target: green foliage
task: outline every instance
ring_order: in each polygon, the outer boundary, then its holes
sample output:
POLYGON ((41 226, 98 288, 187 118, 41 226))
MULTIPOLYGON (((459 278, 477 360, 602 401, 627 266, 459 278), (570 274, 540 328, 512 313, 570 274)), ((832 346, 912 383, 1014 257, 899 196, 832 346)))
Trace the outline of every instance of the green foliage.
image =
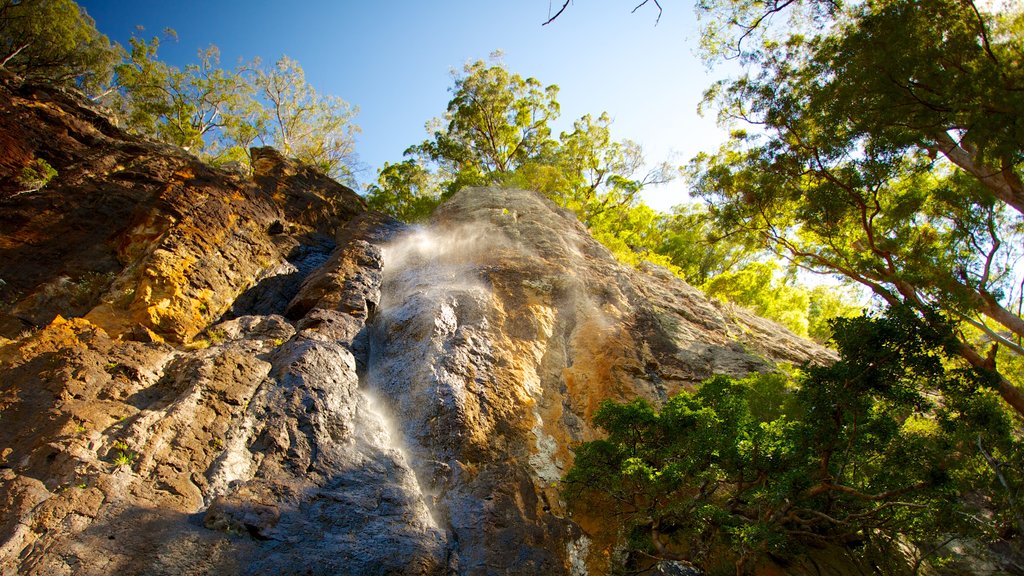
POLYGON ((66 86, 76 86, 93 96, 103 93, 111 78, 113 66, 119 58, 119 52, 106 37, 96 30, 94 21, 73 0, 0 0, 0 65, 28 80, 66 86))
POLYGON ((117 468, 126 467, 130 468, 138 458, 139 454, 130 449, 126 442, 122 441, 118 441, 113 444, 111 452, 112 462, 117 468))
POLYGON ((355 163, 355 136, 360 130, 353 122, 358 110, 337 96, 321 95, 306 81, 304 71, 296 60, 283 56, 271 68, 256 68, 252 82, 264 107, 244 127, 257 137, 276 146, 285 154, 315 167, 337 179, 352 182, 352 170, 355 163))
MULTIPOLYGON (((316 167, 335 178, 351 182, 355 159, 354 138, 360 129, 353 122, 357 110, 338 97, 318 94, 306 81, 303 70, 295 61, 284 56, 271 67, 263 67, 258 60, 228 70, 220 67, 218 47, 212 46, 198 51, 197 62, 179 68, 158 60, 159 36, 149 39, 131 38, 128 52, 111 42, 96 30, 93 20, 72 0, 0 0, 0 65, 29 80, 82 88, 91 96, 113 107, 129 130, 188 150, 215 164, 234 162, 248 163, 248 148, 256 143, 276 146, 287 156, 316 167)), ((164 36, 176 39, 175 31, 167 29, 164 36)))
POLYGON ((441 196, 434 182, 434 176, 419 163, 411 158, 402 162, 391 164, 386 163, 378 176, 378 183, 368 187, 366 198, 368 206, 372 209, 387 213, 406 222, 413 222, 425 220, 441 201, 441 196))
POLYGON ((543 86, 538 80, 510 73, 501 65, 488 65, 481 60, 464 66, 462 75, 455 76, 445 121, 445 130, 434 132, 434 140, 422 143, 423 152, 433 160, 448 165, 447 170, 452 173, 466 171, 481 174, 512 172, 528 160, 541 155, 550 142, 550 129, 548 122, 558 117, 560 107, 556 100, 558 89, 555 85, 543 86))
POLYGON ((494 184, 512 178, 519 169, 548 157, 554 145, 549 123, 558 117, 557 85, 543 86, 538 80, 511 73, 499 63, 489 65, 482 61, 465 64, 461 74, 453 74, 452 98, 449 102, 445 116, 427 125, 433 137, 405 151, 407 161, 386 166, 370 193, 389 212, 422 218, 429 207, 464 187, 494 184))
POLYGON ((763 317, 778 321, 800 336, 807 337, 809 328, 808 313, 810 299, 807 291, 793 286, 791 282, 779 281, 775 272, 780 268, 773 262, 754 262, 738 270, 725 272, 709 280, 703 287, 708 295, 736 303, 750 308, 763 317))
POLYGON ((635 265, 646 260, 677 270, 671 260, 657 250, 661 242, 661 215, 636 200, 637 193, 646 186, 667 181, 672 175, 670 168, 664 165, 645 172, 642 149, 630 140, 616 141, 611 138, 609 115, 603 113, 596 118, 588 114, 575 121, 572 129, 552 138, 550 124, 559 116, 558 87, 512 73, 499 63, 472 62, 454 77, 451 98, 444 118, 433 121, 432 138, 406 150, 406 161, 386 165, 379 173, 377 183, 368 187, 367 198, 371 207, 410 221, 425 219, 440 202, 463 187, 495 184, 539 191, 560 205, 574 211, 597 239, 606 245, 620 260, 635 265))
POLYGON ((1024 318, 1010 306, 1022 283, 1016 265, 1024 245, 1024 136, 1024 100, 1018 96, 1024 87, 1024 11, 988 13, 970 2, 893 0, 842 4, 828 2, 766 3, 722 0, 701 3, 709 12, 747 23, 745 43, 731 44, 750 68, 741 78, 720 83, 707 92, 706 103, 717 105, 725 125, 748 120, 761 128, 753 135, 738 130, 716 154, 699 156, 691 166, 695 191, 712 203, 718 229, 758 240, 802 268, 841 275, 868 288, 889 305, 904 304, 922 311, 934 304, 983 333, 981 341, 963 337, 957 353, 971 365, 1000 372, 1000 395, 1024 415, 1024 392, 1013 383, 1013 376, 985 359, 992 341, 1015 355, 1024 355, 1024 348, 1014 341, 1024 336, 1024 318), (776 16, 798 3, 811 11, 793 12, 786 26, 776 16), (776 24, 761 27, 767 14, 776 24))
POLYGON ((198 63, 186 65, 184 69, 178 69, 157 60, 158 38, 154 37, 149 42, 133 37, 128 58, 116 67, 119 84, 125 97, 123 101, 131 128, 141 133, 197 153, 203 152, 214 136, 223 137, 218 131, 226 127, 230 119, 238 116, 251 96, 252 88, 245 80, 242 69, 231 73, 219 67, 219 51, 214 45, 198 52, 198 63))
POLYGON ((1004 489, 978 446, 984 446, 998 462, 1012 492, 1022 487, 1021 444, 1013 437, 1014 424, 979 372, 948 369, 944 358, 952 336, 933 327, 946 325, 938 316, 923 324, 920 316, 905 310, 891 310, 885 317, 838 319, 835 334, 841 360, 831 366, 810 368, 792 379, 780 374, 757 374, 741 380, 716 375, 694 391, 674 395, 658 410, 642 399, 626 404, 604 402, 593 420, 609 436, 577 447, 575 464, 565 479, 566 495, 574 507, 600 507, 623 520, 622 528, 638 558, 683 556, 710 569, 709 560, 721 561, 725 549, 739 572, 749 572, 759 558, 790 559, 825 543, 847 547, 851 555, 869 562, 891 561, 897 546, 907 542, 926 548, 953 535, 998 534, 1021 512, 1008 504, 1014 493, 1004 489), (979 514, 960 498, 967 493, 1000 502, 994 521, 978 523, 979 514))
POLYGON ((727 272, 734 271, 763 257, 763 251, 746 236, 741 234, 725 235, 716 232, 712 215, 703 204, 692 203, 674 207, 671 214, 665 216, 659 227, 661 231, 661 243, 656 249, 658 253, 666 256, 681 272, 681 276, 693 286, 702 286, 714 277, 727 272))
POLYGON ((38 158, 23 167, 17 181, 28 191, 33 191, 41 189, 54 178, 57 176, 57 171, 47 162, 43 158, 38 158))
POLYGON ((209 340, 212 344, 217 345, 221 344, 226 341, 227 337, 226 331, 220 328, 212 328, 207 331, 207 335, 209 340))
POLYGON ((863 306, 858 305, 858 296, 844 286, 824 285, 808 288, 798 283, 794 274, 779 275, 781 267, 772 260, 762 261, 752 261, 722 272, 708 279, 701 287, 710 296, 746 307, 760 316, 776 321, 790 329, 795 334, 825 344, 832 338, 831 321, 836 318, 847 318, 860 315, 863 306))
POLYGON ((823 315, 845 308, 837 298, 799 288, 790 281, 776 278, 774 265, 758 262, 765 252, 745 234, 714 234, 714 220, 706 208, 695 205, 679 207, 671 215, 661 214, 637 200, 637 194, 647 186, 670 181, 674 171, 665 164, 646 170, 641 146, 628 140, 613 140, 609 115, 584 115, 554 140, 549 125, 558 115, 557 86, 544 87, 536 80, 508 72, 503 66, 479 61, 467 65, 455 79, 445 119, 436 120, 432 139, 408 149, 406 161, 384 165, 377 182, 366 189, 369 206, 408 221, 425 220, 439 203, 463 186, 496 184, 535 190, 576 213, 594 238, 606 246, 619 261, 636 266, 646 261, 662 266, 695 285, 708 287, 713 295, 740 303, 790 327, 796 333, 807 337, 813 317, 816 338, 828 339, 823 315), (814 295, 829 300, 822 306, 810 305, 814 295))
POLYGON ((844 286, 833 286, 819 285, 809 290, 809 305, 807 314, 808 326, 808 336, 817 342, 826 343, 833 339, 833 320, 837 318, 850 318, 858 316, 862 313, 863 307, 857 304, 859 298, 844 286))
POLYGON ((304 72, 296 61, 284 56, 272 66, 265 67, 257 60, 230 71, 219 67, 219 51, 215 45, 198 52, 198 62, 180 69, 159 61, 157 54, 161 39, 155 37, 147 41, 133 37, 128 57, 116 67, 120 95, 118 102, 122 116, 132 130, 199 154, 214 164, 238 162, 248 165, 248 148, 256 143, 276 146, 287 156, 313 166, 338 180, 351 181, 355 161, 354 138, 359 129, 353 122, 357 110, 338 97, 320 95, 306 82, 304 72))

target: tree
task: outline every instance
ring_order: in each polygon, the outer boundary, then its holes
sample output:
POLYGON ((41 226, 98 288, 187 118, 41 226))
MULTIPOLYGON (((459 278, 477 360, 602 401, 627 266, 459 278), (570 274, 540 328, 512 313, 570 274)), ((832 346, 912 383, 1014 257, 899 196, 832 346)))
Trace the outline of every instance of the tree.
POLYGON ((353 121, 358 110, 339 97, 321 95, 306 81, 304 71, 296 61, 284 55, 269 69, 257 69, 253 82, 266 108, 266 116, 251 124, 255 130, 265 129, 268 133, 259 135, 265 142, 281 149, 284 154, 314 166, 336 179, 351 181, 355 165, 355 135, 360 131, 353 121))
POLYGON ((765 258, 765 250, 744 234, 723 234, 717 230, 712 215, 706 206, 701 203, 691 203, 675 206, 670 214, 666 215, 659 226, 662 231, 662 243, 655 251, 666 256, 679 269, 684 280, 696 287, 703 286, 714 277, 736 270, 765 258))
POLYGON ((703 286, 704 291, 710 296, 721 298, 750 308, 763 317, 774 320, 786 326, 796 334, 804 337, 808 336, 809 323, 808 314, 810 303, 809 292, 793 285, 791 281, 779 280, 776 273, 779 268, 778 263, 770 262, 754 262, 737 270, 724 272, 710 279, 703 286))
POLYGON ((737 574, 749 573, 760 558, 790 559, 824 543, 848 548, 851 555, 882 567, 901 558, 897 550, 909 543, 929 551, 952 535, 965 536, 1013 530, 1022 513, 1000 482, 1017 491, 1024 477, 1013 422, 984 383, 988 376, 977 370, 949 370, 943 360, 951 336, 949 324, 937 314, 927 329, 909 312, 895 308, 882 317, 839 320, 834 334, 841 359, 832 366, 812 368, 792 379, 782 374, 757 374, 741 380, 716 375, 693 392, 680 392, 657 410, 642 399, 625 404, 605 402, 593 418, 608 437, 580 445, 564 484, 572 507, 599 507, 622 519, 628 546, 641 558, 684 559, 705 566, 731 556, 737 574), (968 492, 998 501, 997 519, 990 524, 974 522, 978 514, 957 496, 968 492), (988 459, 1014 463, 998 470, 988 459))
POLYGON ((611 120, 607 113, 602 113, 596 120, 588 113, 574 122, 572 131, 560 133, 558 149, 553 154, 554 163, 567 175, 568 185, 557 200, 562 205, 574 210, 586 222, 598 218, 603 212, 631 205, 640 191, 647 186, 665 183, 673 179, 673 169, 664 163, 644 173, 645 161, 641 146, 630 140, 614 141, 611 136, 611 120))
POLYGON ((73 0, 0 0, 0 67, 11 71, 27 80, 81 88, 92 97, 104 93, 111 78, 113 66, 119 58, 119 49, 96 30, 94 21, 73 0))
MULTIPOLYGON (((305 80, 304 72, 297 62, 284 56, 270 69, 261 66, 259 60, 239 65, 233 72, 220 67, 217 46, 198 51, 198 61, 181 69, 158 60, 159 37, 146 41, 133 36, 128 57, 116 67, 120 96, 118 104, 123 118, 132 130, 188 150, 215 164, 237 161, 249 164, 249 147, 257 142, 279 147, 285 155, 316 167, 334 178, 351 181, 356 160, 354 136, 360 130, 353 122, 356 110, 338 97, 319 95, 305 80)), ((175 37, 174 30, 167 30, 166 36, 175 37)))
POLYGON ((170 66, 156 59, 160 40, 155 37, 148 42, 134 37, 130 40, 131 50, 128 58, 116 67, 118 82, 122 89, 123 103, 130 126, 139 132, 196 153, 204 152, 208 146, 215 148, 226 135, 223 130, 251 99, 252 87, 245 79, 246 67, 230 72, 219 67, 219 50, 215 45, 198 51, 198 63, 186 65, 183 70, 170 66))
POLYGON ((595 235, 628 260, 628 252, 635 250, 659 260, 654 251, 654 212, 636 202, 637 193, 646 186, 669 181, 673 172, 665 164, 646 171, 642 151, 635 142, 612 140, 608 114, 586 115, 574 122, 572 130, 561 133, 557 140, 553 138, 550 123, 559 117, 558 88, 508 71, 502 64, 478 61, 468 64, 453 79, 452 95, 445 116, 430 123, 432 138, 406 150, 407 161, 387 165, 369 191, 371 199, 389 212, 419 218, 425 216, 425 210, 463 187, 495 184, 533 189, 542 192, 561 205, 573 210, 595 235), (623 226, 629 221, 645 230, 623 226))
POLYGON ((414 222, 426 219, 441 201, 433 176, 416 160, 408 159, 394 164, 386 163, 378 175, 378 184, 369 186, 367 192, 367 203, 370 208, 387 213, 406 222, 414 222))
POLYGON ((507 177, 528 162, 549 154, 554 144, 549 123, 558 117, 557 85, 542 86, 538 80, 511 73, 499 63, 491 65, 479 60, 464 66, 461 74, 453 75, 452 97, 444 117, 433 122, 432 138, 408 149, 405 155, 417 157, 436 166, 445 187, 444 196, 450 195, 466 185, 486 185, 507 177))
MULTIPOLYGON (((997 351, 1021 356, 1024 350, 1015 340, 1024 336, 1024 319, 1010 308, 1024 232, 1018 189, 1024 157, 1024 101, 1018 96, 1024 87, 1024 66, 1020 57, 1024 39, 1024 16, 1019 12, 988 15, 966 0, 940 0, 924 3, 907 0, 877 0, 841 9, 829 2, 809 3, 817 18, 832 17, 831 24, 810 35, 762 36, 763 42, 750 49, 735 45, 751 70, 739 79, 718 84, 709 91, 706 100, 719 106, 724 123, 749 122, 757 127, 755 134, 739 130, 717 154, 700 156, 691 166, 696 192, 711 202, 719 225, 725 230, 749 232, 797 265, 822 273, 838 273, 865 286, 890 305, 905 304, 921 312, 936 305, 973 329, 961 333, 958 354, 974 367, 994 371, 1002 398, 1024 415, 1024 396, 1014 375, 996 366, 997 351)), ((761 15, 773 15, 795 2, 761 4, 723 2, 714 4, 769 9, 761 15)), ((739 37, 750 40, 759 20, 753 21, 739 37)))

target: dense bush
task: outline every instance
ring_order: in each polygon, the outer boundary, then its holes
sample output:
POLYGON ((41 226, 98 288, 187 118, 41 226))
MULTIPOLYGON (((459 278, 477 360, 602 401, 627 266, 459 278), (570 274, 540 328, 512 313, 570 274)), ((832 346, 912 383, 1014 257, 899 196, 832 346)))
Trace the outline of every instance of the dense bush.
POLYGON ((565 479, 565 492, 576 507, 599 502, 619 517, 631 548, 646 557, 684 557, 699 564, 711 558, 731 557, 742 571, 767 556, 782 562, 799 556, 810 546, 836 545, 877 566, 897 561, 899 548, 915 545, 937 558, 950 552, 934 545, 957 535, 994 537, 1014 531, 1021 512, 1013 498, 1023 478, 1021 445, 1014 435, 1014 423, 983 373, 950 367, 944 346, 950 336, 927 329, 910 312, 891 310, 887 315, 837 320, 835 343, 842 356, 833 366, 808 368, 792 377, 782 374, 757 374, 741 380, 715 375, 695 391, 678 393, 658 409, 643 400, 604 403, 593 420, 608 436, 577 447, 575 464, 565 479), (993 510, 974 509, 967 502, 989 501, 993 510))

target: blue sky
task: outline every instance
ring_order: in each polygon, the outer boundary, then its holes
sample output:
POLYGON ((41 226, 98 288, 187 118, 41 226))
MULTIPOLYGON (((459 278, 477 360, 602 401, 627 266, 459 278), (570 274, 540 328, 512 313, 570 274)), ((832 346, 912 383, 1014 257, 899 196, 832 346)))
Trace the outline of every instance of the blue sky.
MULTIPOLYGON (((162 43, 159 57, 177 66, 193 61, 198 49, 215 43, 221 50, 223 67, 232 67, 240 59, 262 58, 266 63, 286 54, 302 64, 308 80, 319 92, 339 96, 360 108, 357 150, 366 170, 359 179, 371 182, 384 162, 400 160, 404 149, 426 138, 424 126, 429 119, 443 115, 449 97, 450 72, 501 49, 508 69, 560 87, 561 118, 555 129, 566 129, 577 116, 606 111, 614 118, 613 136, 641 142, 651 163, 668 159, 680 165, 698 152, 715 148, 723 138, 712 117, 700 118, 696 111, 702 92, 714 79, 695 55, 697 28, 690 3, 667 3, 659 24, 653 2, 631 14, 633 0, 579 0, 551 25, 541 27, 550 10, 558 10, 561 0, 459 0, 363 2, 316 0, 291 4, 265 1, 149 1, 79 0, 104 33, 124 45, 133 32, 149 38, 169 26, 177 31, 179 40, 162 43)), ((648 203, 662 211, 686 200, 685 183, 679 181, 646 193, 648 203)))

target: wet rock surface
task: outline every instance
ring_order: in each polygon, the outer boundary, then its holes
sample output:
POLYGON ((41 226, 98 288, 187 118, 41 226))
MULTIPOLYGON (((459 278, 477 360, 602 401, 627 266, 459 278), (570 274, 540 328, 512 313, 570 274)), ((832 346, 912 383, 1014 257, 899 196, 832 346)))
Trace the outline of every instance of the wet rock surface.
POLYGON ((183 153, 126 135, 71 94, 2 86, 0 139, 18 143, 18 154, 0 163, 0 278, 4 279, 0 353, 0 574, 605 574, 618 541, 599 511, 568 512, 558 493, 558 481, 572 463, 572 445, 597 437, 589 419, 603 399, 664 398, 715 373, 741 375, 783 362, 828 361, 831 354, 743 311, 714 303, 662 270, 624 268, 571 216, 537 194, 517 190, 467 189, 453 196, 426 226, 412 227, 365 210, 360 199, 348 189, 269 150, 254 150, 254 177, 218 171, 183 153), (33 157, 43 157, 59 171, 54 181, 36 192, 18 191, 12 171, 33 157))

